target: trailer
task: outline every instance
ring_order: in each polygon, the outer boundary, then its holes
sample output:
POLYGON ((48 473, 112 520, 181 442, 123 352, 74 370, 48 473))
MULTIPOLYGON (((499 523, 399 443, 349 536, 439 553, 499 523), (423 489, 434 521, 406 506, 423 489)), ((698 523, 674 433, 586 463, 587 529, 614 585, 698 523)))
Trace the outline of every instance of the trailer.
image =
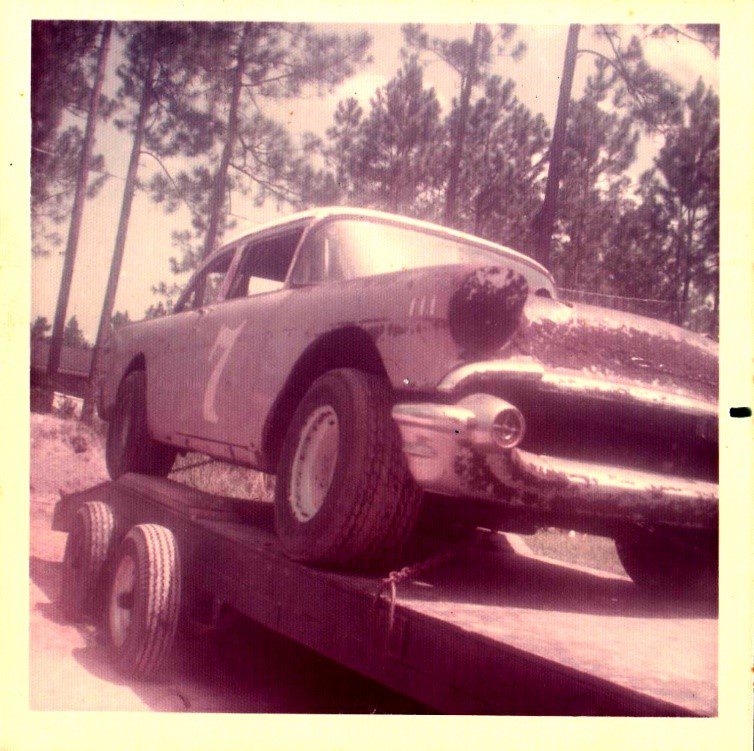
POLYGON ((386 576, 366 576, 308 567, 285 557, 273 531, 272 504, 211 495, 170 480, 131 474, 61 498, 55 510, 52 528, 70 533, 63 565, 63 605, 70 615, 105 614, 114 657, 123 670, 147 679, 164 668, 181 624, 197 621, 211 626, 229 608, 290 639, 427 706, 431 711, 455 714, 649 716, 715 716, 717 709, 717 620, 715 603, 659 600, 646 595, 625 578, 519 553, 499 534, 482 530, 473 540, 435 551, 427 560, 386 576))

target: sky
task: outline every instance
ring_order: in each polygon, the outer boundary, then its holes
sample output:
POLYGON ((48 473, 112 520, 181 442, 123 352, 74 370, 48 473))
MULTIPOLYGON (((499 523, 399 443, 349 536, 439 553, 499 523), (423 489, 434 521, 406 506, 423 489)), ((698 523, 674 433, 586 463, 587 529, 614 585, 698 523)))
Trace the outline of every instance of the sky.
MULTIPOLYGON (((97 124, 95 152, 104 153, 106 168, 112 175, 95 198, 86 203, 67 316, 75 315, 86 337, 92 342, 96 334, 112 255, 123 190, 131 144, 130 135, 117 131, 111 123, 97 124)), ((171 244, 171 231, 190 227, 190 213, 184 208, 168 215, 144 193, 136 191, 114 310, 128 312, 133 321, 141 318, 148 306, 158 299, 150 289, 159 282, 178 279, 170 272, 169 258, 178 252, 171 244)), ((309 131, 322 135, 330 125, 337 102, 352 95, 357 98, 367 112, 373 92, 390 79, 401 65, 399 54, 402 39, 399 25, 340 26, 344 32, 365 28, 372 34, 372 61, 324 97, 310 93, 292 100, 275 103, 268 113, 287 125, 294 135, 309 131)), ((515 94, 534 113, 541 112, 551 126, 554 118, 568 26, 519 26, 518 37, 527 43, 527 52, 520 61, 497 57, 490 72, 516 80, 515 94)), ((669 73, 684 90, 690 90, 700 77, 719 92, 718 61, 703 46, 690 40, 669 38, 645 40, 645 56, 652 65, 669 73)), ((46 257, 32 260, 31 319, 42 315, 53 321, 63 263, 63 245, 46 257)), ((238 222, 234 235, 279 216, 275 206, 254 207, 251 197, 233 197, 232 210, 238 222)), ((425 71, 425 86, 433 86, 445 113, 459 85, 456 76, 441 62, 430 62, 425 71)), ((661 138, 641 138, 637 161, 631 170, 633 178, 652 165, 652 158, 661 144, 661 138)), ((426 30, 434 36, 471 38, 472 25, 427 25, 426 30)), ((578 97, 593 66, 591 56, 581 55, 577 62, 573 91, 574 98, 578 97)), ((114 72, 119 60, 120 44, 112 44, 104 88, 106 94, 113 94, 118 84, 114 72)), ((141 156, 138 175, 145 180, 159 168, 149 156, 141 156)), ((589 26, 581 30, 579 46, 600 49, 589 26)), ((67 228, 64 224, 58 230, 65 240, 67 228)), ((627 39, 632 29, 626 28, 627 39)))

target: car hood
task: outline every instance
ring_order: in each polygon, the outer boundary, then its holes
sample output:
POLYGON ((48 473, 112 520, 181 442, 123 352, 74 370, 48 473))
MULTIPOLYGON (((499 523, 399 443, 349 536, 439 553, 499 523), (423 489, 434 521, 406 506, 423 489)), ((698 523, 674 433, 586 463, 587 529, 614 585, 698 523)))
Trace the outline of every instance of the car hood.
POLYGON ((690 395, 715 403, 718 395, 718 345, 712 340, 668 323, 644 317, 584 304, 573 304, 530 295, 524 306, 516 332, 503 349, 506 354, 530 357, 546 368, 574 372, 587 377, 647 386, 677 394, 690 395))

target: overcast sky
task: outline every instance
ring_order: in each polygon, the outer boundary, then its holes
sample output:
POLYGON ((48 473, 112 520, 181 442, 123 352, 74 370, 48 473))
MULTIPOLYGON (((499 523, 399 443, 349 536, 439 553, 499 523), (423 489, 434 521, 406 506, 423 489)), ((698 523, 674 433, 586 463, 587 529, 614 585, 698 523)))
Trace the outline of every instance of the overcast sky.
MULTIPOLYGON (((177 252, 171 245, 171 231, 189 227, 190 215, 186 208, 168 216, 146 194, 136 192, 114 310, 127 310, 133 320, 141 318, 146 308, 157 299, 150 288, 159 281, 173 281, 168 259, 177 252)), ((97 197, 86 204, 67 318, 75 314, 88 339, 94 340, 110 264, 123 189, 123 179, 110 178, 97 197)), ((401 34, 399 25, 371 25, 373 62, 325 97, 307 96, 274 105, 268 112, 288 125, 294 135, 310 130, 322 135, 329 125, 338 100, 355 95, 367 111, 374 90, 388 81, 400 65, 401 34)), ((554 119, 566 37, 567 26, 521 26, 518 36, 528 44, 527 52, 518 63, 502 57, 493 63, 493 72, 516 81, 516 94, 534 113, 541 112, 551 126, 554 119)), ((717 61, 702 45, 681 38, 645 41, 645 53, 649 63, 668 72, 687 91, 699 79, 719 90, 717 61)), ((38 314, 53 319, 63 260, 56 250, 49 257, 32 260, 32 321, 38 314)), ((117 176, 125 176, 130 150, 130 135, 116 131, 111 124, 99 123, 95 151, 105 154, 106 170, 117 176)), ((445 113, 459 84, 447 67, 437 61, 426 68, 425 85, 434 87, 445 113)), ((253 207, 251 198, 234 197, 232 212, 241 216, 234 234, 277 217, 275 206, 253 207)), ((643 138, 633 176, 647 168, 661 141, 643 138)), ((591 55, 579 57, 572 96, 578 97, 593 66, 591 55)), ((472 25, 426 27, 430 34, 449 37, 464 36, 471 39, 472 25)), ((105 88, 112 95, 117 84, 114 74, 120 45, 112 45, 105 88)), ((149 156, 141 157, 139 177, 147 179, 157 168, 149 156)), ((580 47, 595 47, 591 27, 581 29, 580 47)), ((62 225, 60 231, 64 239, 68 228, 62 225)))

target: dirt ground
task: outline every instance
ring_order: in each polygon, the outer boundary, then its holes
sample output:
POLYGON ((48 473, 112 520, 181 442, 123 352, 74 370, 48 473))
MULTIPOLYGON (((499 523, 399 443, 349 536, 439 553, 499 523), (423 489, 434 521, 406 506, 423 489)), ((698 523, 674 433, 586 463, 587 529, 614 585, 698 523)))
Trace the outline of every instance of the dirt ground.
POLYGON ((102 630, 90 624, 72 624, 65 621, 57 603, 66 534, 51 530, 52 512, 60 494, 84 489, 107 479, 101 437, 75 420, 64 420, 52 415, 31 414, 30 540, 30 708, 38 710, 130 710, 239 712, 420 713, 423 708, 292 643, 251 624, 239 621, 222 634, 209 634, 182 640, 178 647, 172 677, 162 683, 144 683, 123 678, 112 666, 102 630))

